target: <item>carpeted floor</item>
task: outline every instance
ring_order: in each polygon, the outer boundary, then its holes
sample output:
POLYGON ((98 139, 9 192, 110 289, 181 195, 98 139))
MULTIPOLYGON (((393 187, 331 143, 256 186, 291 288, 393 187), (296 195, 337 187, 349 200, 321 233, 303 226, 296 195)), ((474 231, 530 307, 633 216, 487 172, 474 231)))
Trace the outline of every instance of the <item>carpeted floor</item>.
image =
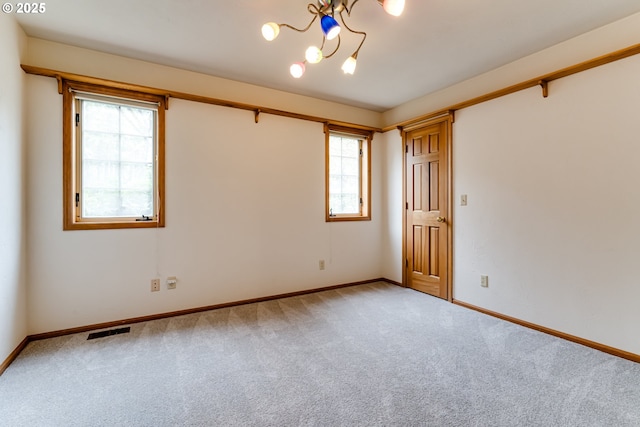
POLYGON ((31 343, 0 378, 0 426, 445 426, 640 426, 640 365, 484 315, 414 291, 383 283, 378 283, 131 325, 131 332, 88 341, 85 333, 31 343))

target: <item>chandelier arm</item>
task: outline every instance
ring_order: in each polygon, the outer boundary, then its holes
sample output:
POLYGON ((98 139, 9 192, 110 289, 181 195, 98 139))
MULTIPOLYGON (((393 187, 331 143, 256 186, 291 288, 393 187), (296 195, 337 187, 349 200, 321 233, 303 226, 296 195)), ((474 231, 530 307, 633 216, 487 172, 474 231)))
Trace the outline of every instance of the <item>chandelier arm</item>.
POLYGON ((347 11, 347 15, 350 16, 354 6, 360 0, 354 0, 351 5, 350 7, 345 6, 345 10, 347 11))
POLYGON ((340 18, 345 28, 352 33, 362 35, 363 37, 359 45, 354 54, 357 58, 357 55, 364 42, 366 39, 367 35, 365 32, 361 31, 357 31, 350 28, 346 23, 341 12, 340 14, 340 18))
MULTIPOLYGON (((341 40, 340 35, 338 35, 337 38, 338 42, 336 47, 329 55, 325 55, 324 58, 329 59, 327 58, 331 58, 338 50, 340 46, 341 40)), ((324 39, 323 41, 323 47, 324 45, 324 39)))
POLYGON ((297 28, 285 23, 281 24, 277 24, 282 27, 286 27, 298 32, 303 33, 307 31, 315 21, 318 17, 318 15, 314 15, 314 16, 307 26, 305 28, 301 29, 297 28))
POLYGON ((322 15, 323 13, 319 7, 311 3, 310 3, 307 5, 307 9, 309 13, 316 16, 316 17, 322 15))

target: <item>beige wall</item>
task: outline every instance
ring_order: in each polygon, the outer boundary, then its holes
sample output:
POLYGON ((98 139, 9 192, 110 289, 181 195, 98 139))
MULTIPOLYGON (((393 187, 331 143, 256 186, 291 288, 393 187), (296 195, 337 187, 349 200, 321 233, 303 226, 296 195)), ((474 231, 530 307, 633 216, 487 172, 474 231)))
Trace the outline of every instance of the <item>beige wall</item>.
POLYGON ((383 277, 399 283, 402 282, 402 276, 403 262, 402 253, 403 213, 404 215, 402 190, 403 182, 402 166, 404 153, 403 146, 403 141, 399 131, 393 130, 378 136, 378 143, 383 144, 382 163, 382 207, 383 211, 382 224, 382 261, 383 277))
POLYGON ((640 270, 638 262, 640 251, 640 169, 637 162, 640 157, 640 85, 640 56, 636 56, 552 82, 548 99, 542 97, 538 87, 459 111, 453 129, 455 201, 463 194, 468 194, 468 207, 456 205, 454 213, 455 235, 455 298, 481 307, 640 355, 637 327, 640 322, 640 270), (489 288, 480 288, 480 275, 489 275, 489 288))
POLYGON ((18 65, 25 52, 26 38, 12 16, 2 13, 0 19, 0 85, 0 278, 0 364, 14 350, 27 334, 26 278, 25 222, 25 170, 24 153, 25 141, 24 116, 24 76, 18 65))

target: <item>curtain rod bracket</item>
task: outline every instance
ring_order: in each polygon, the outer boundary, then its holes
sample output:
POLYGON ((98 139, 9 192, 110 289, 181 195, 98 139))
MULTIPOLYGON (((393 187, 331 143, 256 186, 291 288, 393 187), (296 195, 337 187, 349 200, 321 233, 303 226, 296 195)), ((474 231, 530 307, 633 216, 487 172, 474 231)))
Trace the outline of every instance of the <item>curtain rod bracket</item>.
POLYGON ((541 86, 542 90, 542 94, 544 98, 547 98, 548 96, 548 81, 546 80, 541 80, 537 83, 541 86))
POLYGON ((63 80, 61 76, 59 75, 55 75, 56 81, 57 79, 58 88, 58 92, 59 94, 63 94, 63 80))
POLYGON ((254 118, 256 125, 259 121, 259 116, 261 112, 261 110, 260 109, 256 109, 254 112, 254 118))

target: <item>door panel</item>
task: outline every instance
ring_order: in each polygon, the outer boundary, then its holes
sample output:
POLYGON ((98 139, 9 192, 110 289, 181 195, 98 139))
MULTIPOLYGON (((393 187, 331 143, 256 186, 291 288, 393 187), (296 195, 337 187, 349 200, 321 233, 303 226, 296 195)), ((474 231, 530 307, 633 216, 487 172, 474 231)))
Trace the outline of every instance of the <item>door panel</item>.
POLYGON ((430 161, 429 164, 429 200, 430 202, 429 207, 429 211, 440 211, 440 202, 439 179, 440 179, 439 162, 437 161, 430 161))
POLYGON ((449 297, 448 269, 449 235, 447 215, 449 179, 448 174, 448 122, 444 121, 423 128, 411 131, 406 134, 406 178, 406 242, 407 266, 406 276, 408 287, 445 299, 449 297))

